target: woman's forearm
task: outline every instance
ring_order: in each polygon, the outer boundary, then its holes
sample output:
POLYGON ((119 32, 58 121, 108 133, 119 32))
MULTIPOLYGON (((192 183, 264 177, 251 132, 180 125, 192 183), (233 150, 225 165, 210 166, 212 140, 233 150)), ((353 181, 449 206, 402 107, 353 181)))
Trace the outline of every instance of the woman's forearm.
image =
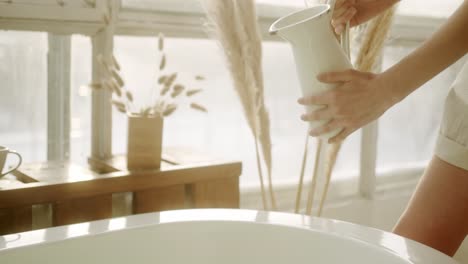
POLYGON ((383 73, 379 78, 391 91, 393 102, 395 103, 400 101, 415 90, 465 55, 468 51, 468 1, 464 1, 462 5, 440 29, 427 41, 420 47, 398 63, 383 73))

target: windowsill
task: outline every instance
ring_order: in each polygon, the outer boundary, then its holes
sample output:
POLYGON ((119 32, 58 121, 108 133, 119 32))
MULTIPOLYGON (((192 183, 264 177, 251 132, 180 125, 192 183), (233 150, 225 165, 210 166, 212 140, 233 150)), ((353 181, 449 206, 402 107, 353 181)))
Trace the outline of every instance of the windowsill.
MULTIPOLYGON (((378 200, 391 195, 411 194, 424 171, 425 165, 419 164, 412 167, 389 169, 384 170, 377 173, 377 178, 375 195, 374 199, 378 200)), ((344 202, 351 202, 363 199, 358 190, 358 174, 332 181, 328 194, 326 207, 333 207, 344 202)), ((291 180, 289 181, 275 182, 274 187, 276 198, 278 205, 278 210, 283 211, 291 211, 295 206, 298 184, 297 180, 291 180)), ((260 189, 258 185, 251 184, 241 186, 241 208, 262 208, 260 189)), ((302 199, 301 204, 305 206, 310 180, 303 183, 302 199)), ((317 184, 317 191, 321 188, 317 184)))

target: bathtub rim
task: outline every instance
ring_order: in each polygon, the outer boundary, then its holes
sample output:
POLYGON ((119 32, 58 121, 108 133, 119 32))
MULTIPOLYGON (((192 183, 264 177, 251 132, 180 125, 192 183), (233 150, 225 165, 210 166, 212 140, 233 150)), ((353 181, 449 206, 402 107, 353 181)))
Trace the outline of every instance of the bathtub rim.
POLYGON ((37 230, 2 236, 0 236, 0 241, 11 241, 0 245, 0 256, 4 253, 14 250, 48 244, 58 243, 62 241, 129 230, 149 227, 155 225, 161 225, 175 223, 202 222, 236 222, 256 224, 261 224, 304 229, 339 237, 343 239, 352 240, 358 243, 363 243, 375 249, 398 256, 414 264, 430 263, 451 264, 460 264, 452 258, 421 243, 381 230, 335 219, 321 218, 282 212, 271 212, 241 209, 188 209, 184 210, 167 211, 156 213, 149 213, 81 223, 37 230), (77 229, 81 226, 86 226, 93 231, 79 231, 72 233, 68 232, 73 228, 77 229), (123 227, 110 225, 114 222, 123 221, 127 224, 123 227), (44 240, 43 236, 47 232, 48 238, 44 240))

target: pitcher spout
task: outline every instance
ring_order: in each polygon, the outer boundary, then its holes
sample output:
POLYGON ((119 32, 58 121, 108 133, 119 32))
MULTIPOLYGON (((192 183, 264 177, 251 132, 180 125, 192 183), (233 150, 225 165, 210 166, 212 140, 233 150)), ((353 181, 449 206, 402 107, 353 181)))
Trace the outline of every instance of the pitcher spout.
POLYGON ((310 30, 313 30, 314 24, 323 19, 328 22, 330 21, 330 5, 323 4, 325 5, 319 5, 296 12, 286 16, 278 20, 272 24, 269 30, 270 35, 278 35, 282 38, 292 43, 296 38, 300 38, 305 31, 310 30))

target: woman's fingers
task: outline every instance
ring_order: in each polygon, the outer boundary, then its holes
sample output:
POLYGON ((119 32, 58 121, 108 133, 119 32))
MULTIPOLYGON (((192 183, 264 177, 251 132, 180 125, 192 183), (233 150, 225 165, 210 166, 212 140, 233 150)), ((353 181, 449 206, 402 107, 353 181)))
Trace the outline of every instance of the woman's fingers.
POLYGON ((344 141, 349 135, 353 133, 356 129, 348 127, 348 128, 343 129, 339 134, 332 138, 328 140, 329 145, 330 144, 337 143, 344 141))
POLYGON ((334 96, 332 92, 333 91, 329 91, 324 93, 312 96, 309 96, 301 98, 298 101, 299 104, 304 105, 326 105, 332 101, 334 96))
POLYGON ((337 26, 333 26, 335 27, 335 32, 336 34, 340 34, 344 31, 346 23, 351 21, 355 15, 356 15, 357 11, 353 6, 346 11, 344 15, 336 19, 334 23, 337 26))
POLYGON ((332 20, 334 20, 342 16, 346 12, 348 8, 352 7, 352 6, 349 1, 337 1, 337 2, 333 11, 333 15, 332 20))
POLYGON ((317 78, 320 82, 333 84, 338 83, 347 82, 351 81, 359 75, 359 72, 351 69, 339 72, 330 72, 322 73, 317 76, 317 78))
POLYGON ((342 7, 343 5, 348 3, 349 2, 351 1, 347 0, 337 0, 335 3, 335 10, 336 10, 342 7))
POLYGON ((315 137, 331 132, 335 130, 343 127, 342 122, 339 120, 334 119, 322 126, 312 130, 309 133, 310 135, 315 137))
POLYGON ((310 113, 304 114, 300 118, 304 121, 312 121, 327 120, 332 118, 333 114, 327 107, 324 108, 310 113))
POLYGON ((335 9, 333 13, 332 24, 337 34, 341 34, 344 30, 347 22, 351 21, 356 14, 358 10, 354 7, 355 3, 355 0, 349 0, 345 1, 338 1, 335 5, 335 9))

